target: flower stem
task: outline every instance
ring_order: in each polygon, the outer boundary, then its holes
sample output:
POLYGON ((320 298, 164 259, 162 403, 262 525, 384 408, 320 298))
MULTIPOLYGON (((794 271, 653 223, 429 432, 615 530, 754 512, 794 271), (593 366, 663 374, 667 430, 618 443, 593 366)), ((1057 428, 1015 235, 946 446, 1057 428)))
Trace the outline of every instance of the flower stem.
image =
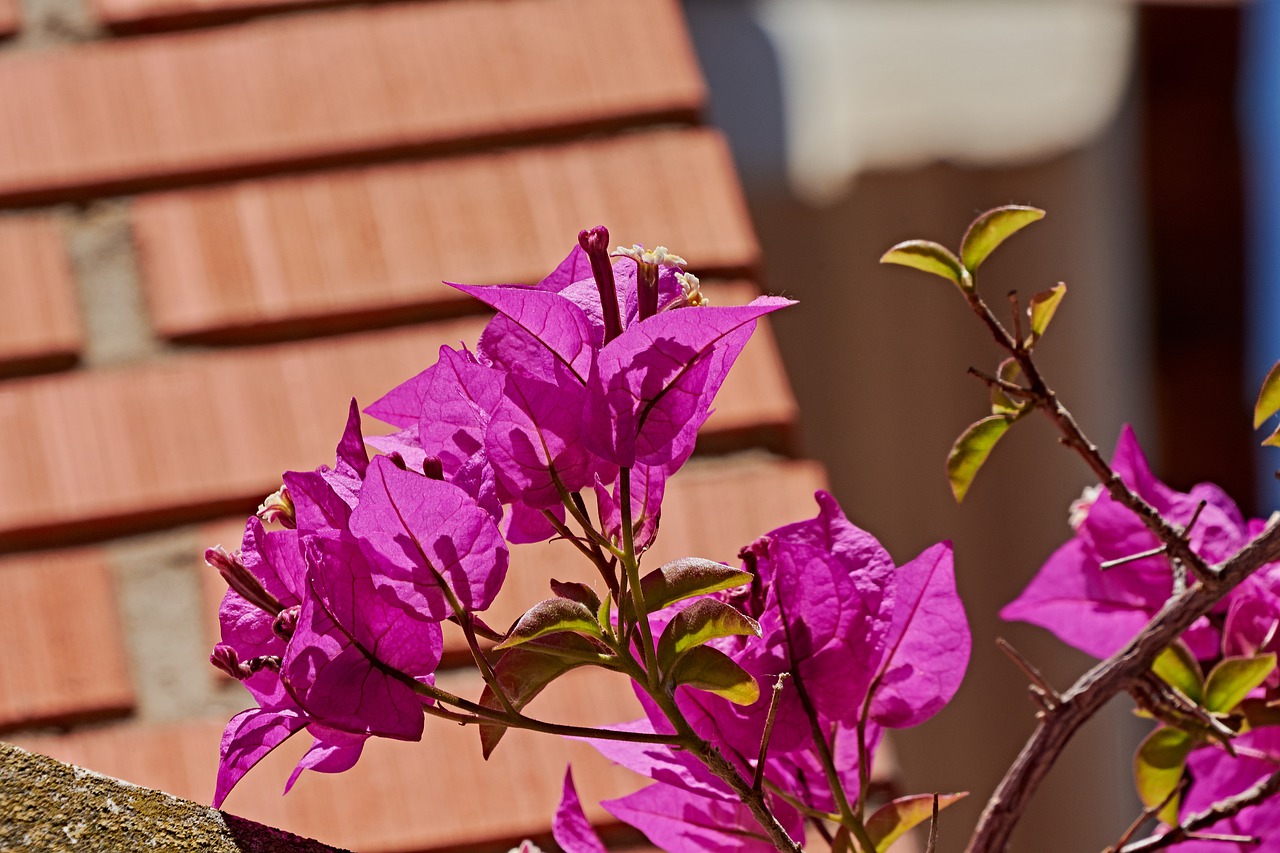
MULTIPOLYGON (((658 667, 653 639, 639 574, 639 566, 635 551, 631 506, 630 469, 622 466, 619 473, 621 521, 623 540, 622 563, 627 575, 631 598, 641 638, 642 652, 648 684, 651 690, 656 690, 659 679, 658 667)), ((624 612, 619 601, 620 613, 624 612)))

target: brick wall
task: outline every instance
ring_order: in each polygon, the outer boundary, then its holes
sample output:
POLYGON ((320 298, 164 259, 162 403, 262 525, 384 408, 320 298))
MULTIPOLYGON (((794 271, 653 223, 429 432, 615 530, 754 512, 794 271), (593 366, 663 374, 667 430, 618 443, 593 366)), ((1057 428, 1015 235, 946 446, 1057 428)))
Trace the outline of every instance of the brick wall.
MULTIPOLYGON (((290 468, 309 468, 330 459, 351 395, 365 403, 427 364, 440 344, 473 338, 484 317, 439 282, 533 282, 569 249, 579 228, 606 222, 619 243, 664 243, 686 257, 720 304, 749 300, 760 257, 724 140, 698 123, 705 91, 674 0, 635 0, 624 19, 595 0, 440 0, 342 8, 290 0, 25 0, 0 0, 0 108, 0 596, 0 737, 66 761, 205 803, 211 798, 221 725, 248 697, 206 664, 221 581, 198 558, 204 545, 235 542, 241 520, 290 468)), ((227 811, 363 852, 493 847, 547 832, 567 758, 589 803, 639 784, 580 745, 513 733, 486 767, 473 731, 431 724, 422 744, 371 743, 357 769, 340 777, 309 775, 287 799, 277 795, 302 744, 289 745, 251 774, 227 802, 227 811)), ((656 560, 694 553, 725 560, 762 531, 813 512, 810 495, 826 479, 817 464, 791 459, 796 409, 769 329, 763 325, 719 399, 699 456, 670 488, 656 560)), ((546 692, 532 710, 580 724, 613 721, 637 714, 625 686, 588 673, 546 692)), ((519 548, 494 620, 508 619, 539 595, 573 552, 554 543, 519 548)), ((465 695, 478 693, 478 681, 462 669, 440 677, 465 695)))

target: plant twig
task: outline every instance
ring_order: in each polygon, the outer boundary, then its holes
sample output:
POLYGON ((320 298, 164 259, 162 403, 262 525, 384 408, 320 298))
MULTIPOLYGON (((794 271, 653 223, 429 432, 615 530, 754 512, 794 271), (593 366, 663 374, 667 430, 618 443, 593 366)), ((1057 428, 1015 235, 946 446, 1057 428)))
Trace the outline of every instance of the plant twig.
MULTIPOLYGON (((1207 835, 1197 833, 1202 829, 1209 827, 1236 815, 1245 808, 1259 803, 1280 792, 1280 771, 1276 771, 1239 794, 1217 802, 1205 810, 1189 816, 1178 825, 1160 834, 1121 847, 1121 853, 1144 853, 1165 848, 1177 843, 1196 837, 1206 839, 1207 835)), ((1239 843, 1257 843, 1257 840, 1241 836, 1232 836, 1239 843)), ((1225 840, 1226 836, 1218 836, 1218 840, 1225 840)))
POLYGON ((1184 729, 1189 725, 1197 727, 1220 744, 1233 757, 1237 756, 1232 741, 1237 733, 1192 700, 1176 687, 1166 682, 1149 669, 1129 684, 1129 691, 1137 705, 1165 723, 1184 729))
POLYGON ((926 851, 926 853, 935 853, 938 837, 939 794, 934 793, 932 799, 932 813, 926 851))
POLYGON ((1105 849, 1102 853, 1117 853, 1129 843, 1145 823, 1151 819, 1167 806, 1171 801, 1185 790, 1188 779, 1184 776, 1180 782, 1171 789, 1162 800, 1154 804, 1143 808, 1138 817, 1133 821, 1115 844, 1105 849))
POLYGON ((1024 342, 1012 337, 973 288, 962 289, 966 300, 998 345, 1018 361, 1033 402, 1056 425, 1063 443, 1077 451, 1115 501, 1132 511, 1166 548, 1171 561, 1189 569, 1197 582, 1179 589, 1134 639, 1112 656, 1096 665, 1063 695, 1055 708, 1042 713, 1037 727, 986 806, 968 846, 969 853, 1005 850, 1010 835, 1035 789, 1077 729, 1114 696, 1147 671, 1155 657, 1257 568, 1280 557, 1280 526, 1273 522, 1240 552, 1217 567, 1210 567, 1191 547, 1184 528, 1170 522, 1125 483, 1102 456, 1046 382, 1024 342))
POLYGON ((1043 714, 1039 724, 987 804, 967 848, 970 853, 1005 850, 1011 834, 1033 792, 1079 727, 1105 704, 1148 670, 1157 655, 1259 567, 1280 560, 1280 519, 1275 519, 1239 552, 1215 568, 1209 578, 1197 582, 1167 602, 1140 633, 1109 658, 1095 665, 1067 691, 1056 708, 1043 714))
POLYGON ((789 674, 784 672, 778 675, 773 686, 771 700, 762 734, 756 767, 751 789, 757 792, 762 792, 767 752, 773 729, 784 683, 789 674))
POLYGON ((1051 710, 1061 701, 1061 696, 1034 665, 1014 647, 1002 637, 997 637, 996 644, 1032 682, 1037 691, 1033 695, 1037 696, 1038 702, 1045 710, 1051 710))
POLYGON ((968 374, 974 376, 992 388, 998 388, 1007 394, 1028 398, 1032 397, 1032 391, 1018 384, 992 375, 973 367, 967 369, 968 374))
POLYGON ((1113 498, 1131 511, 1167 546, 1170 556, 1189 568, 1197 579, 1206 579, 1212 571, 1201 557, 1192 550, 1182 529, 1167 520, 1143 498, 1130 489, 1105 460, 1096 446, 1083 432, 1069 411, 1058 401, 1056 393, 1049 387, 1028 349, 1002 326, 974 288, 963 292, 973 311, 988 329, 997 344, 1016 360, 1027 382, 1026 390, 1030 398, 1056 426, 1064 444, 1076 451, 1091 469, 1113 498))

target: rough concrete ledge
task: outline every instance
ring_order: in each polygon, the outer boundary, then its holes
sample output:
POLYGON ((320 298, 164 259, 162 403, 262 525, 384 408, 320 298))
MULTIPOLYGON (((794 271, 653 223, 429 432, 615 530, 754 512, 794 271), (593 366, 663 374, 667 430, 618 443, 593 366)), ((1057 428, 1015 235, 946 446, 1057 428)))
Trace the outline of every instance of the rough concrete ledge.
POLYGON ((346 853, 339 849, 274 829, 151 789, 139 787, 0 742, 0 853, 27 851, 119 851, 130 850, 197 851, 212 853, 346 853))

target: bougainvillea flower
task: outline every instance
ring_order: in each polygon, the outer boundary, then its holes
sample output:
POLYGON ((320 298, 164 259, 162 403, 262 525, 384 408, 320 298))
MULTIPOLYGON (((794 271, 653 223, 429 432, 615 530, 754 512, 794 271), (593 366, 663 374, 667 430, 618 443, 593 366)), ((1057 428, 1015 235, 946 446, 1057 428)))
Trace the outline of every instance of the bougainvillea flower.
POLYGON ((561 490, 577 491, 591 484, 594 473, 593 460, 583 443, 583 408, 586 398, 585 390, 572 379, 563 365, 555 364, 549 370, 559 381, 550 382, 537 378, 516 374, 507 375, 502 399, 493 410, 486 434, 485 449, 506 494, 534 509, 547 509, 562 505, 561 490))
MULTIPOLYGON (((1280 727, 1266 726, 1241 735, 1233 742, 1241 754, 1234 758, 1219 748, 1209 747, 1193 751, 1188 760, 1192 781, 1180 809, 1180 818, 1203 811, 1222 800, 1240 793, 1275 772, 1280 758, 1280 727)), ((1280 853, 1280 799, 1272 797, 1257 805, 1246 808, 1233 817, 1215 823, 1205 831, 1260 839, 1262 844, 1252 844, 1202 840, 1182 842, 1169 848, 1180 853, 1280 853)))
POLYGON ((891 622, 884 638, 885 652, 877 666, 869 708, 871 719, 884 726, 895 728, 914 726, 931 717, 948 702, 960 686, 970 653, 971 636, 955 585, 951 543, 940 543, 929 548, 916 558, 895 570, 892 592, 891 622))
MULTIPOLYGON (((755 576, 751 586, 717 594, 760 622, 761 636, 726 637, 712 643, 766 687, 786 672, 763 773, 771 787, 810 807, 830 813, 836 805, 820 755, 826 751, 846 797, 857 797, 861 749, 869 765, 884 728, 915 725, 933 715, 955 694, 967 664, 971 641, 965 613, 956 592, 950 543, 939 543, 899 568, 875 538, 850 522, 831 495, 819 491, 817 517, 780 527, 743 549, 744 567, 755 576)), ((601 754, 659 783, 634 795, 604 804, 614 815, 636 826, 666 850, 769 849, 769 841, 727 786, 687 754, 656 745, 592 741, 601 754)), ((683 686, 676 690, 676 701, 693 729, 714 744, 745 775, 752 775, 770 705, 768 696, 744 708, 715 695, 683 686)), ((647 719, 628 725, 629 731, 672 731, 660 709, 637 688, 647 719)), ((775 803, 775 812, 789 831, 799 832, 799 815, 784 803, 775 803)), ((653 615, 659 629, 667 615, 666 611, 653 615)))
MULTIPOLYGON (((746 613, 759 621, 764 636, 757 642, 746 638, 731 656, 763 684, 770 684, 784 671, 800 682, 823 723, 854 723, 881 656, 892 616, 890 595, 894 569, 893 560, 873 536, 850 523, 832 496, 820 491, 816 496, 820 512, 815 518, 777 528, 744 551, 744 568, 757 574, 757 581, 734 598, 746 613)), ((782 755, 811 743, 809 717, 794 685, 788 685, 779 704, 771 749, 782 755)), ((746 708, 728 707, 720 716, 740 719, 745 725, 737 739, 743 749, 762 730, 769 703, 759 702, 746 708)))
POLYGON ((455 288, 474 297, 498 312, 482 334, 476 349, 486 362, 507 372, 514 372, 550 381, 556 364, 566 367, 581 386, 584 382, 593 358, 595 336, 586 315, 579 306, 562 295, 522 286, 475 286, 451 284, 455 288))
POLYGON ((286 783, 284 793, 288 792, 304 770, 328 773, 340 773, 350 769, 357 763, 368 736, 364 734, 354 734, 329 727, 313 721, 307 727, 307 731, 313 738, 313 744, 299 761, 286 783))
MULTIPOLYGON (((284 654, 286 639, 277 631, 276 624, 281 612, 299 606, 305 584, 306 567, 299 549, 297 532, 293 530, 266 531, 258 518, 250 517, 247 521, 241 546, 234 559, 257 580, 274 602, 273 612, 247 599, 232 586, 225 593, 219 609, 219 621, 221 634, 220 663, 232 663, 226 658, 227 650, 233 652, 237 663, 269 659, 278 660, 284 654)), ((292 706, 276 668, 269 665, 248 674, 228 665, 224 670, 240 679, 257 702, 265 709, 292 706)))
MULTIPOLYGON (((653 784, 625 797, 601 802, 604 808, 617 818, 641 830, 652 843, 670 853, 700 853, 711 850, 727 853, 765 853, 776 849, 749 809, 736 798, 728 799, 701 797, 666 784, 653 784)), ((803 838, 803 824, 795 810, 786 809, 795 817, 784 825, 793 838, 803 838)), ((775 815, 783 809, 775 809, 775 815)))
POLYGON ((443 648, 440 624, 421 614, 409 612, 377 591, 374 580, 375 568, 353 540, 316 537, 307 542, 311 594, 304 600, 297 625, 280 670, 299 706, 313 718, 331 728, 357 734, 377 735, 407 740, 419 740, 423 730, 422 699, 408 684, 384 671, 385 666, 425 683, 431 682, 443 648))
POLYGON ((370 464, 357 508, 352 514, 349 529, 370 561, 377 566, 375 582, 395 596, 404 606, 428 619, 443 620, 454 611, 441 585, 447 585, 452 596, 468 611, 482 611, 490 605, 504 580, 508 564, 508 549, 492 517, 461 489, 449 483, 399 468, 386 457, 378 457, 370 464))
POLYGON ((709 414, 712 400, 753 331, 758 317, 795 303, 781 297, 759 297, 747 306, 703 307, 664 312, 633 324, 601 350, 590 378, 585 437, 589 448, 599 456, 617 465, 662 464, 688 454, 698 429, 709 414))
POLYGON ((585 816, 573 781, 571 768, 566 768, 561 801, 555 814, 552 827, 553 838, 565 853, 606 853, 605 847, 585 816))
MULTIPOLYGON (((774 849, 769 839, 750 812, 727 785, 691 756, 663 745, 624 742, 612 740, 591 740, 592 745, 610 760, 652 779, 656 783, 626 797, 602 802, 602 806, 616 817, 639 829, 656 845, 672 853, 717 850, 741 851, 747 853, 774 849)), ((782 825, 795 838, 803 837, 803 818, 781 798, 770 796, 770 805, 782 825)), ((644 702, 652 718, 609 728, 648 733, 669 730, 669 725, 649 702, 644 702)))
MULTIPOLYGON (((657 533, 666 481, 669 475, 669 469, 677 468, 685 460, 681 459, 667 465, 637 465, 632 468, 629 475, 631 502, 631 515, 634 543, 637 552, 642 552, 649 547, 657 533)), ((597 509, 603 532, 615 541, 622 542, 622 528, 621 479, 618 475, 611 484, 606 484, 597 476, 594 488, 597 500, 597 509)))
POLYGON ((219 809, 233 787, 259 761, 307 724, 307 717, 296 709, 278 709, 254 708, 239 713, 230 720, 224 731, 220 747, 220 762, 212 806, 219 809))
POLYGON ((347 423, 337 448, 335 466, 331 469, 325 465, 311 472, 287 472, 282 476, 294 505, 297 527, 304 531, 340 531, 345 529, 369 462, 362 435, 359 406, 353 398, 350 404, 347 423))
MULTIPOLYGON (((1068 644, 1097 657, 1108 657, 1136 635, 1166 602, 1174 589, 1170 562, 1162 555, 1147 556, 1102 569, 1103 562, 1127 558, 1157 549, 1159 542, 1139 518, 1104 491, 1076 505, 1072 520, 1076 536, 1057 550, 1018 598, 1002 610, 1001 617, 1011 621, 1024 621, 1046 628, 1068 644)), ((1193 550, 1211 564, 1226 558, 1247 542, 1248 528, 1234 504, 1215 485, 1200 484, 1187 493, 1178 493, 1156 479, 1129 426, 1122 430, 1111 466, 1126 484, 1173 524, 1187 525, 1204 502, 1188 539, 1193 550)), ((1217 654, 1220 639, 1206 620, 1198 621, 1184 638, 1199 657, 1206 658, 1217 654)))

